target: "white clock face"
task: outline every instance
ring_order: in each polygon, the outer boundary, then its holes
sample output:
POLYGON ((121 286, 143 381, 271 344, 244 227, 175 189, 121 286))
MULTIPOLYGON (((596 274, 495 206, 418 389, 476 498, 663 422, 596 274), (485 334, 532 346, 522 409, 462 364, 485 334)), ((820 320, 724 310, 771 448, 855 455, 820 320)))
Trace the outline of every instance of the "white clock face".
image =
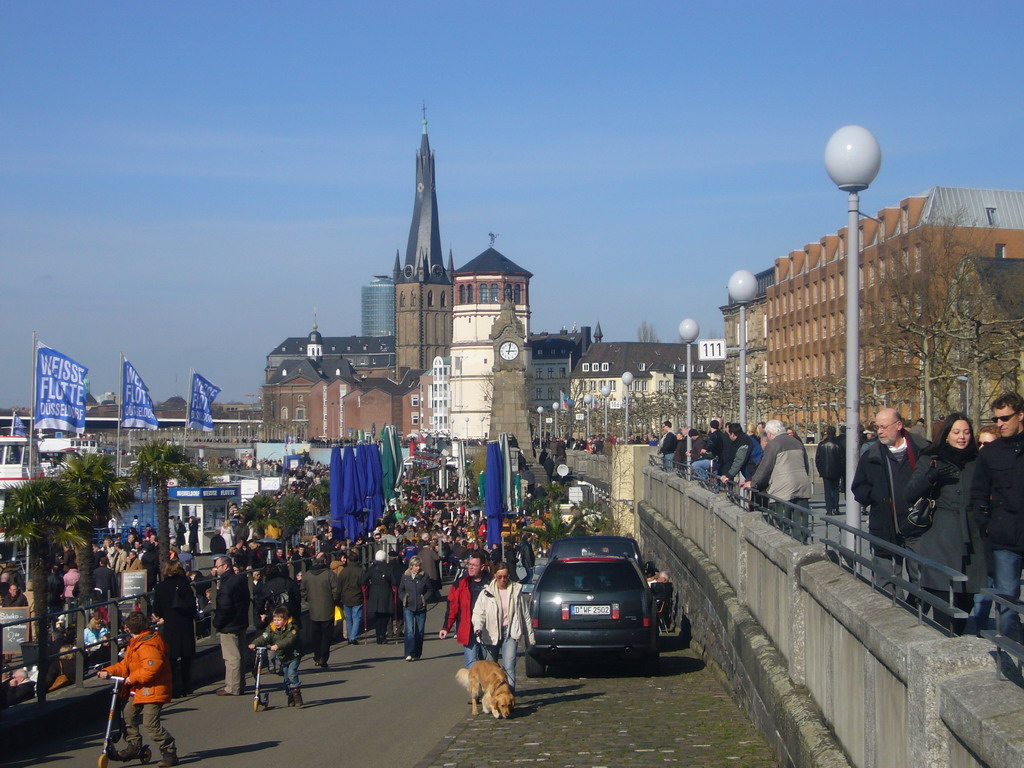
POLYGON ((518 345, 511 341, 506 341, 500 346, 499 351, 500 356, 505 360, 511 361, 517 358, 519 354, 519 349, 518 345))

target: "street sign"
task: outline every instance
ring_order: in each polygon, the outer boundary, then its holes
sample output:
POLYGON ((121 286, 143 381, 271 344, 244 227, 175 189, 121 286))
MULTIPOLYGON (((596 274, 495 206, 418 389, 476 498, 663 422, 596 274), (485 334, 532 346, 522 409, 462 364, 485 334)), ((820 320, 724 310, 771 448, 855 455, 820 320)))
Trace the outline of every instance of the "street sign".
POLYGON ((698 359, 701 361, 724 361, 726 358, 726 343, 724 339, 705 339, 698 341, 698 359))
POLYGON ((575 413, 575 420, 578 421, 584 421, 585 419, 585 414, 581 413, 577 413, 576 415, 575 413))
POLYGON ((546 424, 552 424, 554 420, 553 417, 545 417, 544 421, 545 421, 546 424))

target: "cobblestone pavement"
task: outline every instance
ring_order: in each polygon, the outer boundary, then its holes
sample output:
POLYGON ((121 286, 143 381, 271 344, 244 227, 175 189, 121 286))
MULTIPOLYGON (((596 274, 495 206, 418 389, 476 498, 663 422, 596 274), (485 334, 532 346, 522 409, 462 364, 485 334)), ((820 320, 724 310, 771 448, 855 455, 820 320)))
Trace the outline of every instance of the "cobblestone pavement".
POLYGON ((662 669, 658 677, 646 678, 619 664, 562 667, 543 679, 526 679, 521 662, 517 671, 517 707, 509 720, 496 720, 490 715, 468 715, 417 768, 477 768, 543 765, 577 768, 679 766, 740 766, 774 767, 778 765, 765 741, 724 690, 717 677, 689 650, 662 652, 662 669))

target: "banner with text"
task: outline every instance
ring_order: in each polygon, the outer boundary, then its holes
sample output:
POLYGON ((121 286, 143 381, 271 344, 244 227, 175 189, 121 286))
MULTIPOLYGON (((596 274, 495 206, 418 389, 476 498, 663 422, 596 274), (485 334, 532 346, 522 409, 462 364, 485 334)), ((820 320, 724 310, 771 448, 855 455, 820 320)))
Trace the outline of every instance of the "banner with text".
POLYGON ((86 416, 85 409, 87 368, 57 351, 37 341, 34 422, 34 430, 48 429, 84 432, 86 416))
POLYGON ((155 430, 160 426, 154 410, 154 405, 147 387, 142 379, 129 361, 126 358, 123 362, 123 380, 121 426, 128 429, 134 428, 155 430))
POLYGON ((212 403, 222 390, 197 373, 193 371, 191 386, 191 392, 188 413, 188 428, 197 429, 208 432, 213 432, 212 403))

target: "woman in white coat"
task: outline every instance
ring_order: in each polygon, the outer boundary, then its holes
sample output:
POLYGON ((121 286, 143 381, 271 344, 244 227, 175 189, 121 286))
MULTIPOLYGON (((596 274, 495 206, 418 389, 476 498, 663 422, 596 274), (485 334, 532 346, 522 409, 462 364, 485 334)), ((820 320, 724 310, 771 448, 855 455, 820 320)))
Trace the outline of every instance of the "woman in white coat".
POLYGON ((535 639, 530 613, 529 597, 522 590, 522 585, 511 580, 509 566, 501 561, 494 565, 492 581, 481 592, 474 606, 472 621, 482 645, 486 647, 492 658, 498 659, 508 678, 508 685, 515 690, 515 672, 519 641, 525 638, 532 645, 535 639))

